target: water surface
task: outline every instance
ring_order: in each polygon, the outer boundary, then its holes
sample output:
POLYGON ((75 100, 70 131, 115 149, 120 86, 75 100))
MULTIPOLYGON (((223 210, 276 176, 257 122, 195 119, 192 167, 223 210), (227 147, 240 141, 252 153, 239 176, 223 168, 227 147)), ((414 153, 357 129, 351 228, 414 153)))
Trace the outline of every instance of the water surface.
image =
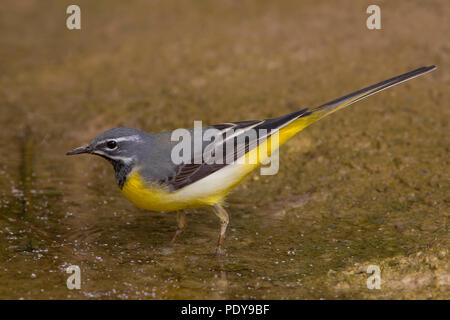
POLYGON ((7 9, 0 12, 0 155, 0 298, 21 299, 236 299, 449 298, 449 183, 448 74, 449 46, 443 39, 450 27, 444 14, 449 7, 447 1, 401 1, 383 4, 383 30, 375 33, 364 28, 365 9, 351 1, 341 2, 339 11, 329 4, 312 1, 275 3, 258 1, 209 3, 205 2, 139 1, 133 6, 117 1, 82 2, 82 31, 69 31, 64 26, 66 1, 49 1, 44 9, 37 1, 7 1, 7 9), (280 172, 275 176, 261 176, 256 172, 227 199, 231 220, 225 245, 227 254, 219 259, 213 255, 220 225, 210 207, 188 211, 186 230, 175 246, 169 243, 176 229, 175 213, 146 212, 135 207, 120 194, 110 165, 103 159, 85 156, 65 157, 65 152, 84 143, 108 128, 124 125, 152 132, 192 126, 195 119, 207 124, 272 117, 322 103, 381 80, 427 64, 438 64, 440 70, 371 98, 311 126, 281 149, 280 172), (65 269, 72 264, 81 268, 81 290, 67 290, 65 269), (367 266, 380 265, 383 283, 381 290, 367 290, 367 266))

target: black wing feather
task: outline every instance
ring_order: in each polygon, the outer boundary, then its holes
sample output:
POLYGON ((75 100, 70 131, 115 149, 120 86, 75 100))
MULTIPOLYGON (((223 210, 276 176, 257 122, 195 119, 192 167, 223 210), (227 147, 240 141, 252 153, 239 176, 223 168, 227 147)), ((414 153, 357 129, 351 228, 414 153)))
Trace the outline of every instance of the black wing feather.
POLYGON ((256 125, 254 128, 257 134, 257 138, 256 142, 254 141, 245 140, 243 145, 238 145, 238 136, 234 137, 233 142, 234 146, 232 154, 226 154, 225 143, 223 149, 224 160, 222 164, 210 163, 203 162, 198 164, 192 162, 185 164, 180 164, 177 169, 177 173, 163 183, 167 185, 173 190, 178 190, 203 178, 219 170, 229 164, 232 160, 236 160, 246 153, 250 151, 250 144, 258 145, 275 132, 270 130, 278 130, 292 121, 300 117, 305 116, 310 114, 307 109, 302 109, 302 110, 282 116, 282 117, 264 120, 256 120, 217 124, 210 127, 224 132, 224 140, 226 129, 243 130, 252 126, 256 125), (264 136, 259 135, 260 129, 264 129, 267 130, 268 134, 264 136))

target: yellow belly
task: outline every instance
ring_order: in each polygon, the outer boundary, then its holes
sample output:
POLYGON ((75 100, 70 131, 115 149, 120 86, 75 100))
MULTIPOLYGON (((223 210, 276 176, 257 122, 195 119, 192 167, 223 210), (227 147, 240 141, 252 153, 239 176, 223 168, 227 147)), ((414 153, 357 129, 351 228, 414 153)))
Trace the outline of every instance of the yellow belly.
POLYGON ((150 185, 145 183, 139 173, 135 172, 130 175, 130 176, 121 190, 125 197, 140 208, 155 211, 173 211, 182 209, 199 207, 207 205, 211 205, 220 201, 223 197, 220 195, 205 195, 202 197, 192 198, 194 197, 185 197, 184 199, 179 195, 179 191, 172 191, 157 185, 150 185))
POLYGON ((222 202, 229 192, 242 181, 254 169, 243 165, 234 167, 228 167, 223 171, 214 173, 207 177, 177 191, 171 191, 167 188, 156 185, 152 185, 146 184, 139 173, 135 172, 131 174, 121 190, 125 197, 140 208, 155 211, 172 211, 190 208, 196 208, 208 205, 212 205, 222 202))

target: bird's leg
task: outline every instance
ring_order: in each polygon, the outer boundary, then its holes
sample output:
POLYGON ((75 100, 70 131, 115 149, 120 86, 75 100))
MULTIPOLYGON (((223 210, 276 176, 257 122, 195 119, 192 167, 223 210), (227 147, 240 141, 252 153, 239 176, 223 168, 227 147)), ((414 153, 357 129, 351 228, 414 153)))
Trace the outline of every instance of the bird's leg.
POLYGON ((222 205, 218 204, 213 205, 215 213, 219 218, 221 223, 221 227, 220 232, 218 243, 216 250, 216 255, 220 255, 224 253, 224 251, 222 247, 223 242, 224 242, 226 230, 229 222, 229 216, 227 212, 222 205))
POLYGON ((175 234, 172 239, 171 243, 174 244, 179 235, 181 234, 184 229, 186 223, 185 222, 185 212, 183 211, 177 211, 177 223, 178 227, 175 234))

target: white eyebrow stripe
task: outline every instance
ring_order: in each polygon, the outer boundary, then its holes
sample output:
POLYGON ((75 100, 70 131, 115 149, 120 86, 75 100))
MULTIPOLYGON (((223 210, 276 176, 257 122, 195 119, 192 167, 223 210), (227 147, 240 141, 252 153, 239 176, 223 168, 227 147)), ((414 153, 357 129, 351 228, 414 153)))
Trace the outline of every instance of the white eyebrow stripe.
POLYGON ((96 145, 97 146, 100 144, 104 143, 108 141, 113 140, 117 142, 127 141, 142 142, 142 140, 140 136, 138 135, 129 135, 131 136, 127 136, 116 138, 111 138, 99 141, 96 145))

